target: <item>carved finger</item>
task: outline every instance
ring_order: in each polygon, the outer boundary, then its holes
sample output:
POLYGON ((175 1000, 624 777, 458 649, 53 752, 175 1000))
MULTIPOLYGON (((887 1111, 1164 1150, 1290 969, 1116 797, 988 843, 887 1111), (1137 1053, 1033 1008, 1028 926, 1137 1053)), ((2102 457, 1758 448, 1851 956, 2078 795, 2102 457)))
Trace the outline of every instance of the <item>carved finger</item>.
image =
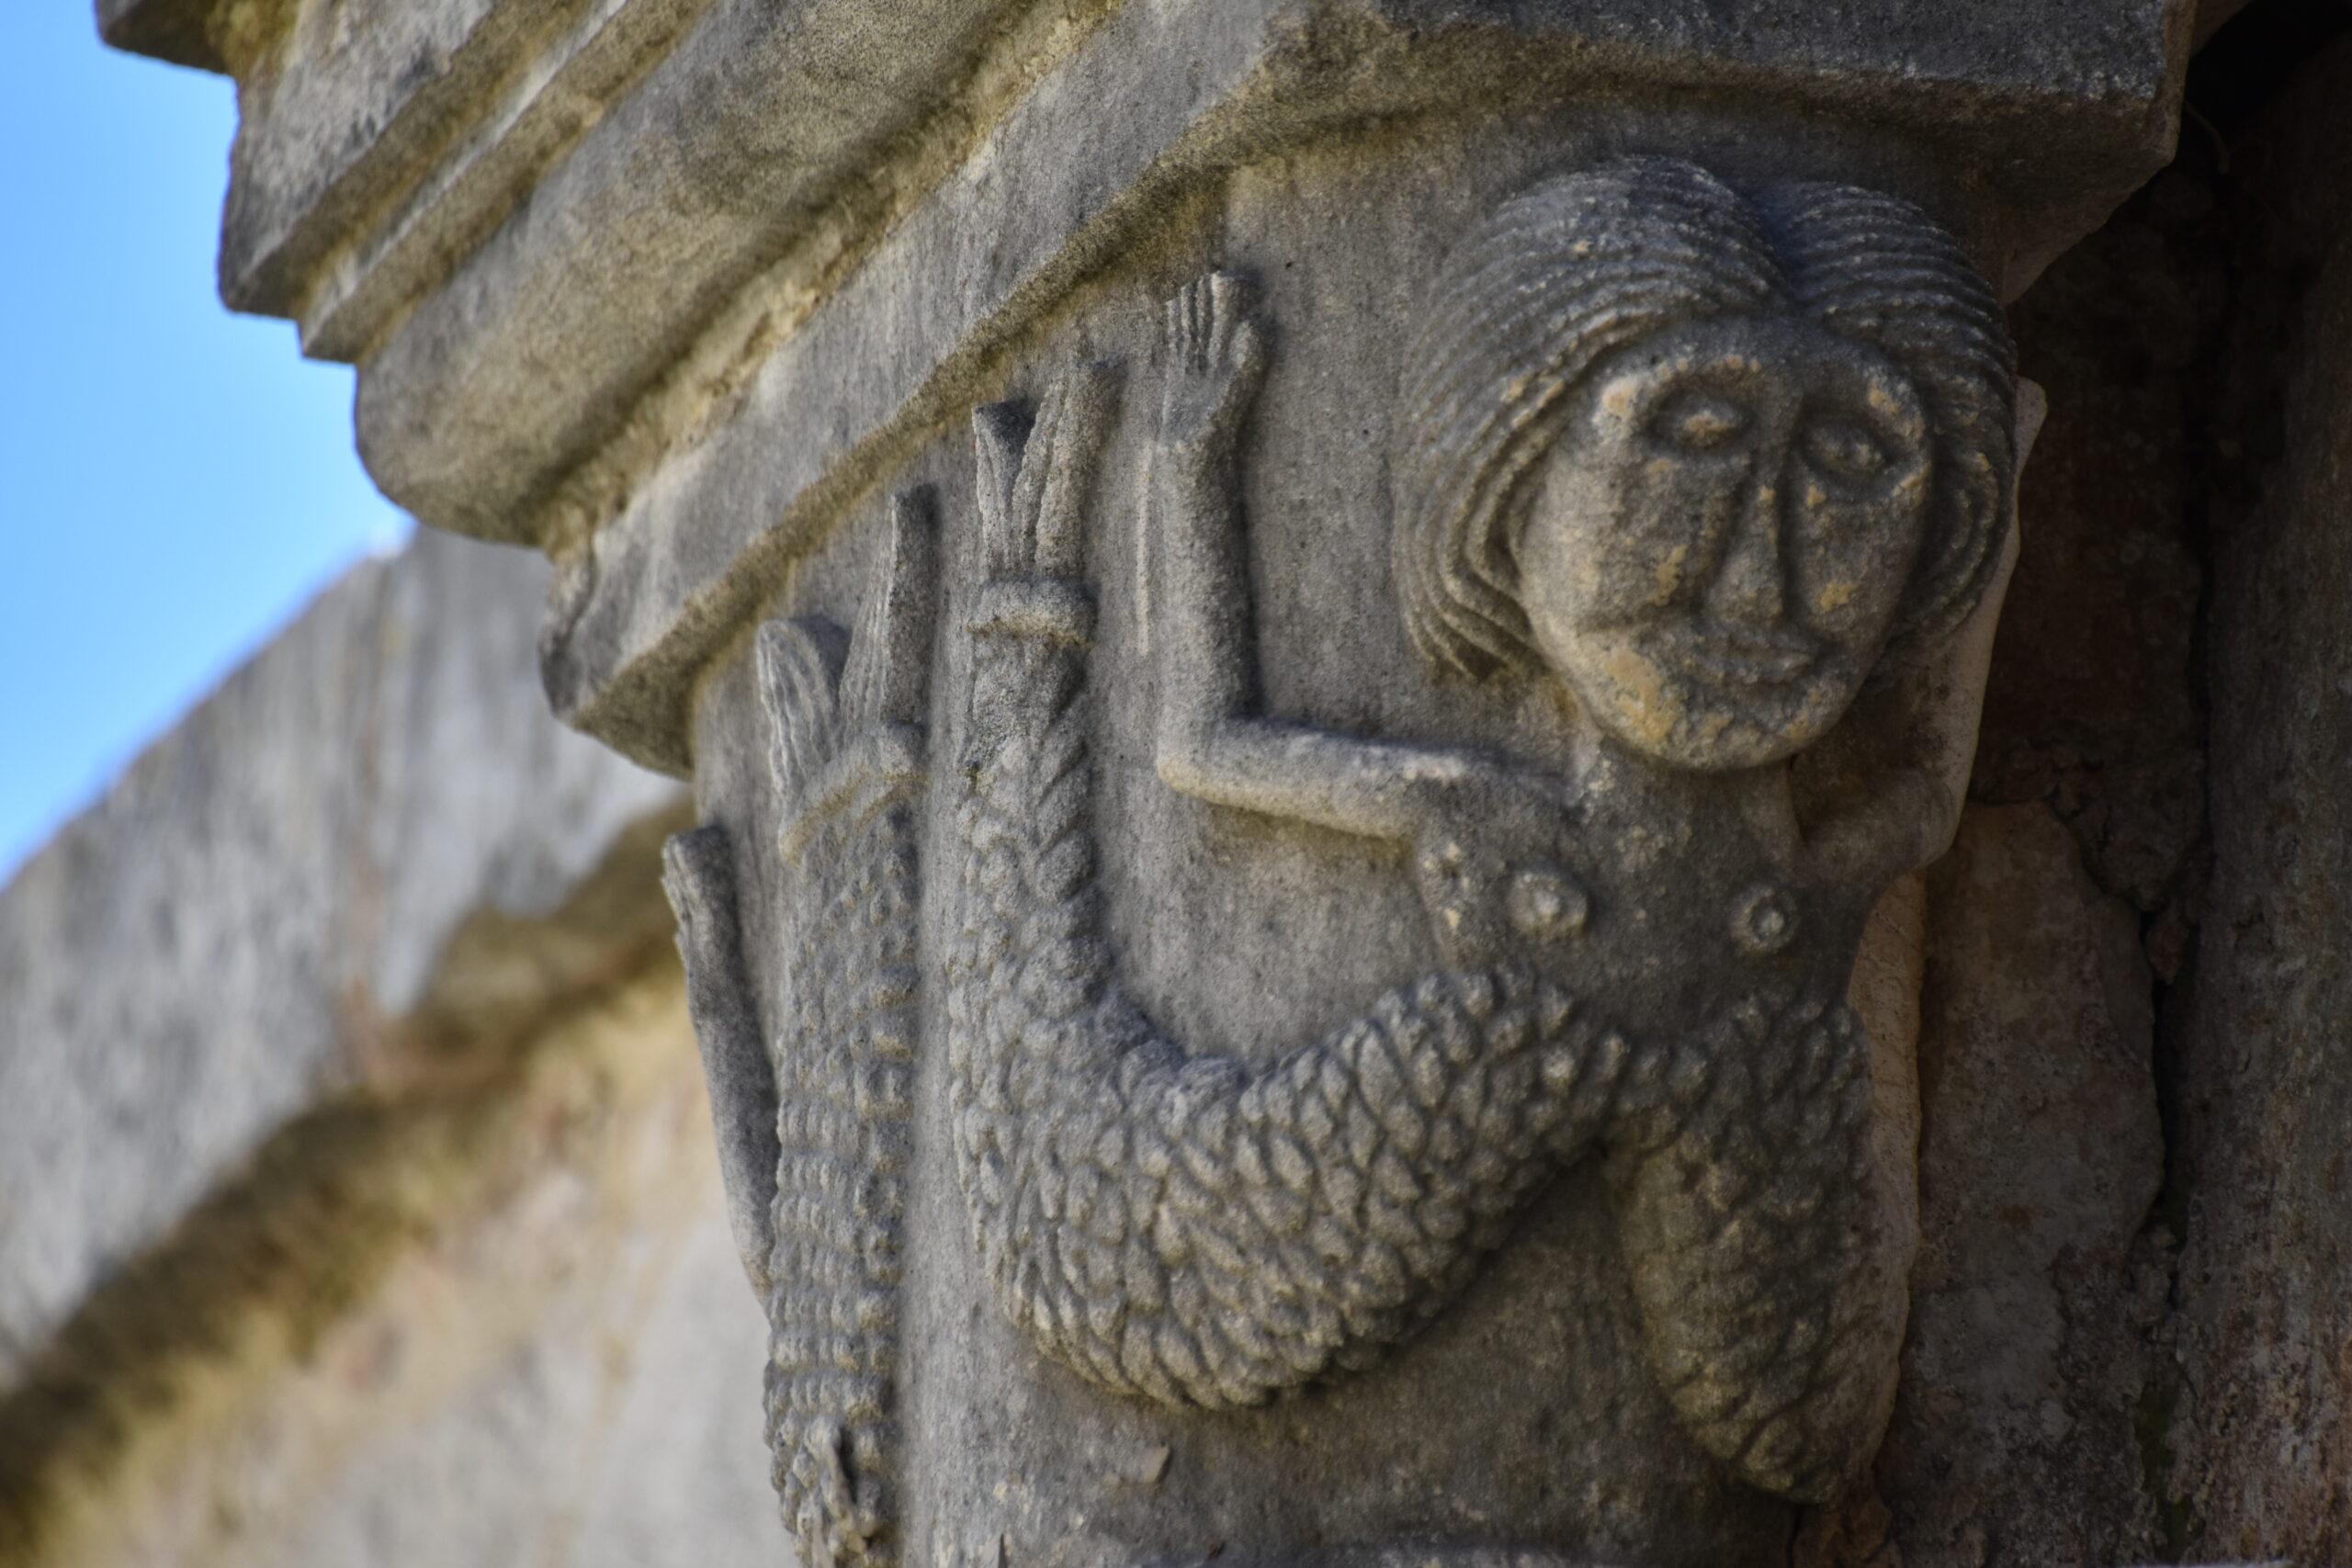
POLYGON ((1047 576, 1075 577, 1081 571, 1084 553, 1085 510, 1116 410, 1121 379, 1120 367, 1114 362, 1099 361, 1074 367, 1057 378, 1054 400, 1055 419, 1049 430, 1040 419, 1042 440, 1033 441, 1029 465, 1043 471, 1043 483, 1035 530, 1037 571, 1047 576))
POLYGON ((1211 275, 1195 279, 1187 288, 1189 321, 1188 343, 1192 368, 1195 374, 1206 374, 1214 363, 1210 357, 1212 330, 1212 301, 1209 285, 1211 275))
POLYGON ((838 629, 813 617, 765 623, 756 637, 755 651, 762 699, 772 723, 771 771, 777 791, 789 808, 798 804, 810 775, 833 749, 837 728, 837 663, 830 655, 839 639, 838 629))
POLYGON ((1213 274, 1205 280, 1208 288, 1211 324, 1207 357, 1211 365, 1222 365, 1231 362, 1236 327, 1245 324, 1250 314, 1252 291, 1247 280, 1239 275, 1222 271, 1213 274))
POLYGON ((1182 292, 1184 315, 1184 368, 1189 373, 1198 376, 1205 367, 1205 340, 1201 328, 1202 308, 1202 290, 1199 279, 1187 283, 1182 292))
POLYGON ((1214 424, 1220 438, 1229 444, 1239 442, 1242 429, 1255 405, 1267 365, 1267 328, 1257 317, 1245 315, 1234 321, 1221 362, 1223 380, 1214 424))
POLYGON ((981 520, 984 573, 991 578, 1025 573, 1031 566, 1026 538, 1014 515, 1014 490, 1030 426, 1018 405, 1007 400, 976 409, 973 417, 977 500, 981 520))
POLYGON ((761 702, 769 720, 769 757, 771 773, 780 795, 789 801, 799 794, 799 775, 808 743, 803 722, 806 705, 797 671, 797 637, 788 623, 772 622, 760 627, 753 649, 761 702))
POLYGON ((1173 371, 1184 363, 1183 296, 1181 291, 1162 302, 1160 337, 1163 368, 1173 371))
POLYGON ((924 716, 928 658, 935 600, 936 561, 935 493, 928 485, 899 492, 893 499, 884 563, 866 596, 842 687, 839 714, 845 733, 859 732, 877 723, 918 723, 924 716))
POLYGON ((1027 434, 1013 483, 1010 505, 1012 527, 1020 535, 1023 570, 1033 572, 1046 570, 1038 558, 1038 529, 1047 474, 1063 423, 1068 393, 1064 381, 1058 378, 1049 383, 1040 400, 1027 434))
POLYGON ((1196 284, 1188 284, 1166 299, 1162 305, 1161 354, 1160 363, 1162 392, 1160 423, 1163 430, 1173 428, 1182 418, 1190 389, 1203 371, 1204 353, 1194 333, 1196 284))
POLYGON ((1243 381, 1254 390, 1262 375, 1268 356, 1268 332, 1263 321, 1253 314, 1239 322, 1235 333, 1234 362, 1243 381))

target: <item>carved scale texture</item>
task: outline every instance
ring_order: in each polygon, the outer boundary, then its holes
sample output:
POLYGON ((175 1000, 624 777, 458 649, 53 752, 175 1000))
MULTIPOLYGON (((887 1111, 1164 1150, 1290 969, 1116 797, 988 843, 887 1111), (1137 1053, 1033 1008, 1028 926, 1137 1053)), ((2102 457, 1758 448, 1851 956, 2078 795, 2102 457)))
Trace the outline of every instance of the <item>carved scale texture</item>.
POLYGON ((1099 931, 1080 652, 1039 637, 998 633, 977 642, 975 728, 986 749, 959 811, 966 903, 947 995, 955 1136, 978 1247, 1002 1300, 1048 1352, 1103 1386, 1170 1404, 1247 1405, 1337 1367, 1359 1366, 1455 1295, 1533 1191, 1627 1104, 1661 1092, 1666 1058, 1632 1048, 1561 989, 1517 969, 1434 974, 1261 1073, 1166 1041, 1116 989, 1099 931))
POLYGON ((1744 1004, 1705 1038, 1651 1046, 1630 1042, 1562 987, 1523 967, 1439 972, 1384 998, 1366 1014, 1261 1071, 1168 1041, 1118 988, 1099 926, 1082 649, 1071 639, 998 629, 975 638, 970 786, 958 806, 963 899, 945 995, 956 1145, 978 1254, 1004 1304, 1047 1353, 1106 1388, 1166 1404, 1233 1407, 1370 1359, 1457 1295, 1530 1198, 1565 1164, 1603 1145, 1645 1329, 1668 1394, 1700 1442, 1751 1483, 1799 1499, 1831 1495, 1876 1440, 1885 1336, 1853 1333, 1882 1302, 1856 1283, 1873 1255, 1867 1142, 1871 1089, 1865 1037, 1842 1003, 1744 1004))
POLYGON ((785 1518, 808 1563, 891 1564, 898 1443, 894 1412, 904 1201, 915 1023, 917 876, 914 811, 901 799, 863 817, 842 811, 813 828, 792 880, 786 1018, 775 1045, 780 1152, 773 1213, 771 1353, 765 1388, 768 1436, 785 1518))
POLYGON ((1868 1457, 1883 1425, 1889 1357, 1900 1335, 1900 1284, 1870 1277, 1882 1247, 1870 1145, 1871 1090, 1867 1034, 1843 1003, 1792 1002, 1774 1014, 1751 999, 1717 1021, 1697 1049, 1681 1052, 1666 1116, 1623 1143, 1611 1162, 1621 1239, 1643 1314, 1650 1358, 1675 1407, 1704 1449, 1727 1461, 1751 1484, 1804 1500, 1827 1500, 1868 1457))

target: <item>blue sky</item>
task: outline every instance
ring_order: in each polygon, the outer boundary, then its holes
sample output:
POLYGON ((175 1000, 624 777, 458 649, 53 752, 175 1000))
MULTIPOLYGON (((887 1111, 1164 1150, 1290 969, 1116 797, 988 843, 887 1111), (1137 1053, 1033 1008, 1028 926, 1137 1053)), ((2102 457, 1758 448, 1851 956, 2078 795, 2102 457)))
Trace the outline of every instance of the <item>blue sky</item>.
POLYGON ((290 323, 230 315, 214 292, 214 258, 235 104, 228 80, 117 53, 99 45, 87 0, 29 0, 0 54, 0 154, 8 202, 0 225, 0 881, 153 739, 356 559, 404 540, 409 524, 372 490, 352 447, 350 369, 301 360, 290 323))

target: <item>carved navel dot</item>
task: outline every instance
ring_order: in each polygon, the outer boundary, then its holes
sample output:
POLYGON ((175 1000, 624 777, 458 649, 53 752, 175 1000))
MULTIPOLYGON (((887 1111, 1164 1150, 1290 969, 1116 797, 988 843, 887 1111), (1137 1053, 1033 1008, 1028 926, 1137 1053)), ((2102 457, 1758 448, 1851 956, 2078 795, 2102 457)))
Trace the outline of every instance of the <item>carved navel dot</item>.
POLYGON ((1514 876, 1507 899, 1512 923, 1526 936, 1549 942, 1580 935, 1589 922, 1590 908, 1589 895, 1572 876, 1554 866, 1538 866, 1522 869, 1514 876))
POLYGON ((1762 958, 1782 951, 1794 940, 1800 927, 1799 916, 1792 901, 1781 889, 1767 885, 1750 890, 1736 903, 1732 922, 1732 935, 1735 942, 1745 953, 1762 958))

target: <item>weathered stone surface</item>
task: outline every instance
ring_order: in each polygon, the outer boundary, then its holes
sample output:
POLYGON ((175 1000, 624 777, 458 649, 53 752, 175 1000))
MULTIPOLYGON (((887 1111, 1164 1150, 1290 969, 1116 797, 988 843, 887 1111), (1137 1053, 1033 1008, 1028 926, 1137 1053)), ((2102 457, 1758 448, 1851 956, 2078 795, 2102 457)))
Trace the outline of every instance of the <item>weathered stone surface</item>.
POLYGON ((665 919, 648 882, 616 902, 598 894, 597 872, 627 846, 631 829, 675 807, 677 789, 559 729, 543 713, 528 628, 545 571, 526 558, 426 536, 400 559, 362 566, 135 764, 108 795, 27 865, 0 898, 0 1390, 9 1386, 96 1282, 164 1236, 283 1125, 347 1089, 478 1072, 505 1030, 666 942, 665 919), (578 918, 517 941, 516 927, 568 906, 578 918))
POLYGON ((2181 1045, 2181 1148, 2188 1230, 2179 1266, 2181 1400, 2169 1430, 2169 1489, 2181 1504, 2185 1538, 2212 1555, 2281 1551, 2317 1563, 2352 1558, 2352 1212, 2346 1201, 2352 1114, 2352 536, 2345 529, 2352 410, 2352 259, 2344 216, 2352 185, 2352 39, 2299 57, 2285 90, 2232 131, 2240 279, 2220 425, 2237 454, 2214 521, 2211 641, 2212 880, 2181 1045))
POLYGON ((215 72, 226 72, 229 61, 213 36, 214 5, 205 0, 96 0, 97 21, 102 37, 114 47, 171 62, 215 72))
POLYGON ((241 73, 243 109, 220 254, 222 296, 233 307, 297 318, 306 354, 357 359, 511 212, 520 199, 703 10, 708 0, 468 0, 449 6, 307 6, 266 68, 241 73))
MULTIPOLYGON (((116 1416, 107 1436, 71 1404, 62 1431, 28 1435, 15 1409, 0 1402, 0 1560, 17 1568, 232 1562, 255 1568, 508 1568, 524 1562, 571 1568, 752 1568, 790 1560, 773 1518, 755 1395, 741 1374, 761 1357, 760 1316, 740 1288, 675 964, 661 962, 535 1035, 521 1071, 477 1099, 408 1114, 384 1136, 344 1144, 345 1168, 317 1190, 269 1195, 298 1207, 341 1182, 357 1201, 305 1239, 324 1255, 242 1303, 193 1296, 178 1303, 204 1333, 106 1397, 116 1416), (302 1275, 364 1279, 357 1295, 324 1311, 300 1289, 302 1275), (14 1445, 45 1434, 69 1447, 32 1474, 13 1467, 14 1445)), ((157 1349, 152 1337, 121 1345, 121 1364, 86 1368, 96 1379, 123 1379, 157 1349)))
MULTIPOLYGON (((749 357, 729 346, 727 373, 684 367, 700 379, 599 457, 612 471, 577 475, 558 543, 597 528, 550 627, 549 690, 568 720, 654 766, 685 768, 683 692, 695 673, 860 494, 967 408, 1003 389, 1007 347, 1034 333, 1106 264, 1136 269, 1242 165, 1302 169, 1336 164, 1367 121, 1414 126, 1389 152, 1388 183, 1406 186, 1460 159, 1513 167, 1534 138, 1567 151, 1713 148, 1736 161, 1760 144, 1797 145, 1848 175, 1901 186, 1950 215, 2011 291, 2160 162, 2185 12, 2143 4, 2120 17, 2037 7, 2030 20, 1979 6, 1904 8, 1878 33, 1793 19, 1684 14, 1659 27, 1627 7, 1479 14, 1408 3, 1325 6, 1266 0, 1245 6, 1124 6, 1040 81, 820 302, 778 295, 793 331, 749 357), (1905 129, 1883 142, 1831 147, 1792 129, 1790 115, 1883 116, 1905 129), (1985 175, 1970 197, 1905 160, 1915 135, 1985 175), (1996 37, 1992 76, 1965 88, 1945 73, 1996 37), (1577 98, 1600 78, 1645 87, 1639 112, 1616 97, 1577 98), (2053 160, 2056 133, 2103 150, 2053 160), (661 434, 665 422, 694 432, 684 443, 661 434)), ((503 423, 456 413, 464 403, 441 378, 402 381, 389 370, 362 384, 362 437, 379 479, 431 522, 517 537, 563 451, 584 451, 591 438, 541 435, 519 463, 489 460, 503 423)), ((461 290, 446 306, 450 333, 499 320, 461 290)), ((383 364, 405 364, 410 350, 393 342, 383 364)))
POLYGON ((697 796, 727 840, 752 1005, 767 1021, 786 1135, 773 1190, 775 1379, 787 1515, 816 1560, 1158 1561, 1216 1540, 1267 1563, 1328 1545, 1508 1543, 1539 1562, 1777 1562, 1795 1519, 1866 1464, 1891 1398, 1910 1246, 1908 1074, 1881 1085, 1846 998, 1863 928, 1883 890, 1949 836, 2010 542, 2010 474, 2033 420, 2018 400, 1991 288, 1920 209, 1847 183, 1728 185, 1690 161, 1603 156, 1564 174, 1469 132, 1421 145, 1413 180, 1334 154, 1244 176, 1187 243, 1255 269, 1263 296, 1222 269, 1155 308, 1146 286, 1107 292, 1034 373, 1035 402, 978 410, 971 451, 941 440, 908 468, 937 498, 947 615, 898 588, 915 489, 830 547, 700 701, 697 796), (1808 656, 1748 681, 1685 671, 1660 650, 1721 617, 1808 656), (1837 432, 1863 429, 1857 477, 1727 502, 1837 432), (1544 474, 1509 545, 1488 479, 1514 463, 1544 474), (1707 459, 1653 432, 1679 411, 1747 456, 1707 459), (1166 1449, 1149 1492, 1098 1494, 1091 1478, 1166 1449), (1520 565, 1476 602, 1481 541, 1520 565), (922 992, 912 1077, 894 1009, 922 992), (1463 680, 1481 656, 1519 678, 1463 680), (919 897, 921 942, 894 936, 919 897))
POLYGON ((368 20, 345 7, 305 10, 240 67, 248 103, 223 263, 233 302, 301 315, 312 352, 361 357, 361 446, 386 491, 436 526, 553 547, 572 573, 553 628, 550 682, 567 716, 644 761, 685 770, 684 691, 753 604, 865 486, 1001 376, 998 350, 1053 317, 1082 279, 1245 164, 1422 116, 1517 115, 1582 100, 1601 121, 1639 99, 1794 129, 1826 118, 1871 125, 1888 158, 1932 146, 1988 266, 2012 293, 2164 156, 2192 10, 2186 1, 1879 6, 1867 24, 1770 6, 1666 11, 1623 0, 1488 12, 1439 0, 924 6, 844 0, 789 8, 724 0, 695 25, 696 0, 469 0, 368 20), (718 425, 755 433, 716 456, 701 448, 718 425), (628 508, 591 561, 586 539, 628 508))
MULTIPOLYGON (((1537 103, 1596 78, 1692 92, 1736 89, 1799 108, 1883 116, 1917 132, 1956 136, 2030 207, 2088 209, 2057 221, 2068 240, 2162 157, 2181 40, 2179 6, 2140 0, 2117 17, 2098 7, 1894 6, 1871 29, 1807 22, 1781 8, 1655 17, 1625 0, 1500 17, 1412 0, 1334 6, 1257 0, 1245 6, 1125 6, 1068 63, 1056 63, 1100 12, 1089 4, 1026 40, 1034 58, 996 67, 1017 77, 1054 67, 965 172, 928 200, 933 231, 953 224, 988 238, 988 273, 967 273, 964 245, 919 244, 921 297, 887 314, 854 304, 864 329, 823 373, 836 381, 893 343, 883 323, 908 309, 922 310, 921 374, 964 349, 1041 266, 1060 270, 1117 241, 1083 233, 1107 219, 1132 225, 1210 170, 1335 127, 1459 101, 1537 103), (2052 135, 2081 143, 2072 161, 2046 157, 2052 135), (1105 101, 1127 107, 1114 123, 1092 114, 1105 101), (977 175, 1005 193, 961 191, 977 175), (966 299, 942 317, 941 295, 966 299)), ((781 16, 745 1, 720 9, 551 180, 534 203, 370 362, 362 379, 362 445, 386 492, 435 525, 500 538, 545 538, 550 486, 602 441, 725 299, 797 238, 819 201, 958 78, 1007 7, 879 7, 854 0, 781 16), (518 400, 509 377, 541 378, 518 400)), ((816 234, 818 254, 768 288, 758 309, 788 331, 813 280, 896 204, 867 196, 847 235, 816 234)), ((908 166, 860 170, 860 180, 927 186, 944 174, 935 155, 908 166)), ((2026 272, 2064 239, 2034 231, 2015 237, 2026 272)), ((899 412, 886 382, 887 403, 854 417, 854 436, 899 412)), ((994 112, 983 98, 951 116, 987 124, 994 112)), ((955 142, 971 131, 954 123, 930 134, 955 142)))
POLYGON ((388 496, 441 525, 488 538, 542 542, 554 486, 604 444, 630 456, 645 436, 624 429, 639 402, 722 314, 724 342, 679 372, 690 400, 725 400, 729 359, 762 351, 796 324, 826 278, 862 251, 861 231, 884 220, 905 197, 895 186, 928 169, 892 169, 887 156, 895 140, 958 144, 981 107, 968 100, 1004 86, 973 80, 994 36, 1020 8, 1011 2, 847 0, 780 7, 762 0, 720 0, 700 26, 538 186, 521 208, 365 361, 356 417, 363 457, 388 496), (734 298, 797 245, 799 253, 752 301, 734 298), (848 209, 826 221, 829 203, 848 209))
POLYGON ((1928 958, 1919 1045, 1921 1241, 1900 1396, 1877 1472, 1905 1568, 2037 1568, 2041 1564, 2115 1562, 2154 1553, 2154 1506, 2143 1490, 2141 1407, 2152 1338, 2163 1317, 2165 1273, 2133 1252, 2162 1180, 2164 1152, 2153 1073, 2153 1001, 2135 910, 2088 878, 2073 837, 2044 805, 1970 807, 1952 850, 1928 874, 1928 958))
MULTIPOLYGON (((1627 538, 1731 513, 1692 453, 1731 434, 1838 468, 1842 451, 1945 485, 1992 444, 1921 434, 1980 396, 1986 344, 1923 339, 1993 310, 1958 280, 1973 265, 2013 296, 2168 147, 2182 56, 2230 2, 1814 7, 1371 0, 775 8, 720 0, 676 51, 628 53, 479 164, 447 158, 356 245, 301 257, 311 345, 366 359, 360 424, 375 471, 435 524, 544 545, 560 562, 543 666, 560 711, 634 757, 695 778, 707 828, 673 857, 743 1261, 772 1310, 768 1416, 787 1517, 814 1563, 1377 1561, 1406 1539, 1454 1564, 1602 1561, 1936 1568, 2339 1549, 2345 1337, 2323 1152, 2332 981, 2295 969, 2330 919, 2337 820, 2305 800, 2336 758, 2323 674, 2335 581, 2315 523, 2258 529, 2218 578, 2199 562, 2222 277, 2208 181, 2170 181, 2030 296, 2020 315, 2056 401, 1963 836, 1919 905, 1876 893, 1945 835, 1958 795, 1898 803, 1910 846, 1783 889, 1732 872, 1813 863, 1790 821, 1836 822, 1903 701, 1939 708, 1937 738, 1894 744, 1928 783, 1972 735, 1984 646, 1892 694, 1863 683, 1883 632, 1837 644, 1805 700, 1759 719, 1772 639, 1716 648, 1749 696, 1710 697, 1624 630, 1702 580, 1708 615, 1791 619, 1746 524, 1626 577, 1627 538), (1659 243, 1628 300, 1690 261, 1731 296, 1609 374, 1618 412, 1736 357, 1754 385, 1611 439, 1563 360, 1477 393, 1408 394, 1485 305, 1434 287, 1464 234, 1631 153, 1697 160, 1736 190, 1659 243), (1542 483, 1460 559, 1390 547, 1457 452, 1444 433, 1543 386, 1591 461, 1524 454, 1542 483), (2292 821, 2213 840, 2234 922, 2189 960, 2204 867, 2198 601, 2252 617, 2211 687, 2243 710, 2230 810, 2292 821), (1844 1491, 1883 1414, 1915 1201, 1927 1235, 1894 1435, 1872 1480, 1844 1491), (906 594, 906 518, 936 507, 945 595, 906 594), (1801 417, 1862 386, 1860 447, 1801 417), (1734 977, 1768 960, 1804 976, 1760 1008, 1734 977), (1534 774, 1583 791, 1552 817, 1515 794, 1534 774), (1865 1050, 1840 1002, 1889 1024, 1865 1050), (1549 701, 1476 677, 1531 671, 1549 701)), ((1858 536, 1904 570, 1804 578, 1819 617, 1903 578, 1902 613, 1951 632, 1909 579, 1911 504, 1882 495, 1858 536)), ((1773 489, 1798 556, 1838 533, 1828 481, 1773 489)), ((437 71, 456 82, 502 25, 448 5, 437 71)), ((1578 284, 1495 253, 1496 298, 1566 299, 1578 284)), ((2295 517, 2325 513, 2332 468, 2270 476, 2295 517)), ((2226 175, 2236 130, 2202 123, 2226 175)), ((1627 197, 1598 247, 1641 226, 1627 197)))
POLYGON ((2201 173, 2169 170, 2097 233, 2052 266, 2013 310, 2022 369, 2047 389, 2051 416, 2020 488, 2021 552, 1993 659, 1972 794, 1992 803, 2045 800, 2075 832, 2099 885, 2151 913, 2185 900, 2205 815, 2203 718, 2194 667, 2203 582, 2198 536, 2209 375, 2228 290, 2221 223, 2201 173))

